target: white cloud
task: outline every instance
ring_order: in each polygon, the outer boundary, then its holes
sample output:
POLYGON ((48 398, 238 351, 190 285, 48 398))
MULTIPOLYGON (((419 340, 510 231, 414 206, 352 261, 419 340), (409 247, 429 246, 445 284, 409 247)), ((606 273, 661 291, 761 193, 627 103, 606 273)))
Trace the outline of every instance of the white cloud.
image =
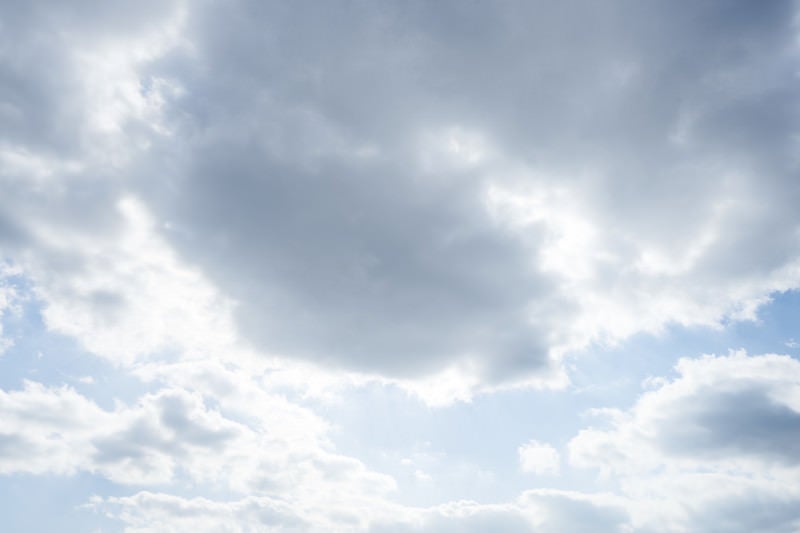
POLYGON ((182 264, 170 249, 158 236, 152 218, 134 198, 126 197, 118 202, 118 216, 119 231, 107 236, 93 237, 72 233, 67 229, 48 228, 40 240, 46 240, 51 254, 75 254, 82 262, 79 270, 73 272, 53 271, 34 262, 30 267, 38 294, 45 304, 43 315, 49 329, 75 337, 91 352, 127 364, 171 350, 178 350, 189 355, 198 352, 210 353, 222 351, 235 343, 235 333, 228 314, 232 304, 219 294, 204 278, 201 273, 182 264))
POLYGON ((558 474, 560 467, 560 455, 556 449, 550 445, 534 440, 532 440, 518 447, 518 452, 521 469, 525 472, 529 472, 537 474, 558 474))
POLYGON ((148 492, 141 492, 129 497, 111 497, 104 501, 99 497, 94 499, 91 505, 113 516, 117 516, 126 523, 126 531, 131 532, 161 531, 166 532, 200 531, 238 532, 262 530, 267 528, 271 531, 309 531, 310 524, 295 509, 280 500, 263 497, 250 497, 239 501, 227 502, 216 502, 202 498, 186 499, 166 494, 156 494, 148 492))
POLYGON ((109 422, 111 417, 94 403, 68 387, 48 388, 35 382, 26 382, 23 390, 9 392, 0 390, 0 409, 4 422, 1 434, 0 473, 25 472, 36 474, 50 473, 71 474, 88 463, 91 450, 89 441, 95 432, 109 422))
POLYGON ((587 531, 610 533, 623 533, 631 530, 625 500, 604 494, 583 494, 575 492, 551 490, 530 490, 508 504, 480 504, 469 501, 459 501, 428 508, 385 506, 377 512, 367 513, 373 515, 369 521, 357 519, 349 523, 344 515, 339 516, 340 521, 321 521, 284 501, 269 498, 251 497, 230 501, 215 501, 202 498, 189 499, 163 494, 142 492, 130 497, 95 498, 89 506, 122 520, 128 527, 126 531, 218 531, 239 532, 266 529, 277 531, 342 531, 367 530, 374 533, 429 532, 476 532, 492 531, 553 533, 587 531))
POLYGON ((95 473, 118 483, 140 485, 180 483, 184 481, 222 486, 239 493, 264 492, 296 497, 309 507, 333 505, 338 499, 381 496, 395 488, 392 478, 368 471, 358 460, 333 453, 322 431, 325 427, 310 412, 263 392, 258 396, 258 412, 251 403, 244 414, 235 410, 224 397, 219 397, 222 407, 241 422, 228 418, 218 410, 209 408, 200 393, 178 388, 168 388, 143 396, 133 405, 118 404, 113 411, 105 410, 69 387, 47 387, 28 381, 23 390, 0 393, 0 413, 6 422, 3 431, 0 470, 5 473, 17 472, 70 474, 80 471, 95 473), (329 485, 337 488, 329 494, 329 485))
POLYGON ((748 356, 742 351, 725 356, 707 356, 697 359, 681 359, 676 368, 680 376, 643 394, 629 411, 605 411, 612 418, 609 429, 590 428, 582 431, 570 442, 570 463, 575 466, 595 468, 619 480, 623 493, 639 505, 639 516, 654 523, 663 522, 663 531, 703 530, 736 531, 791 531, 799 523, 800 473, 800 362, 787 356, 777 355, 748 356))
POLYGON ((3 432, 2 472, 16 472, 70 474, 80 471, 94 472, 120 483, 162 483, 174 480, 178 466, 195 478, 214 471, 220 448, 227 440, 236 440, 243 431, 238 424, 225 420, 217 413, 207 410, 199 397, 179 390, 167 390, 143 397, 133 406, 118 405, 114 411, 107 411, 69 387, 47 387, 39 383, 27 382, 22 390, 6 392, 0 390, 0 411, 6 423, 3 432))

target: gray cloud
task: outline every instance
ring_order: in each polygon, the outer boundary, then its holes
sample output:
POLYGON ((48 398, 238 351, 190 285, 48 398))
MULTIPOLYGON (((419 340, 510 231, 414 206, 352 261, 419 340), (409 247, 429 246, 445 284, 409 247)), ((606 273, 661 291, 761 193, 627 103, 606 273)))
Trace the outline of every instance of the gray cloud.
MULTIPOLYGON (((679 363, 680 378, 642 396, 628 416, 617 422, 617 432, 606 433, 589 430, 585 434, 588 442, 592 442, 594 436, 614 437, 608 442, 620 454, 635 465, 635 449, 629 445, 641 440, 643 447, 654 446, 662 456, 693 462, 713 462, 747 458, 788 468, 800 466, 800 407, 795 400, 800 365, 791 357, 774 355, 749 357, 741 353, 735 353, 725 357, 707 357, 696 360, 684 359, 679 363), (618 447, 612 444, 619 437, 618 447)), ((579 435, 576 445, 583 440, 579 435)))
POLYGON ((794 497, 777 494, 766 495, 757 491, 750 491, 739 497, 733 497, 708 505, 702 509, 694 509, 690 511, 690 520, 696 529, 713 533, 737 533, 753 531, 761 531, 773 533, 791 533, 796 532, 800 521, 797 510, 798 500, 794 497))
POLYGON ((698 392, 698 397, 687 398, 675 406, 676 423, 670 427, 668 419, 660 429, 660 433, 656 437, 666 452, 700 458, 716 458, 722 455, 752 455, 759 458, 772 459, 791 465, 800 465, 800 411, 770 397, 769 390, 751 386, 743 390, 731 392, 710 390, 698 392))
MULTIPOLYGON (((471 168, 453 165, 430 169, 418 153, 446 149, 419 143, 448 143, 437 131, 455 125, 473 129, 501 148, 503 157, 569 187, 578 181, 605 252, 623 256, 619 271, 610 264, 590 286, 637 284, 647 293, 653 280, 632 277, 625 265, 651 246, 664 250, 668 263, 716 215, 724 225, 691 267, 690 280, 708 280, 723 273, 723 284, 767 273, 796 258, 796 233, 779 229, 791 215, 797 191, 787 186, 794 119, 794 31, 788 23, 791 5, 779 2, 755 16, 747 5, 703 3, 680 10, 621 3, 612 6, 577 3, 576 10, 514 3, 495 6, 413 4, 326 6, 309 14, 276 6, 243 2, 190 20, 188 32, 201 61, 178 56, 154 71, 175 78, 188 91, 170 107, 181 122, 180 144, 171 157, 178 170, 161 184, 175 192, 154 195, 152 181, 143 192, 160 214, 175 221, 174 244, 240 302, 239 322, 245 333, 268 349, 356 368, 398 375, 429 372, 469 354, 484 360, 483 378, 505 380, 545 365, 558 319, 569 321, 574 297, 557 290, 560 280, 535 267, 549 236, 539 228, 528 228, 524 240, 491 222, 483 204, 487 185, 537 186, 526 177, 510 179, 495 161, 471 168), (749 203, 719 214, 726 202, 737 203, 746 192, 749 203), (587 168, 592 176, 586 182, 577 176, 587 168)), ((691 300, 713 307, 713 297, 685 287, 683 279, 666 279, 691 300)))
POLYGON ((191 195, 180 201, 196 216, 190 222, 201 248, 216 250, 205 265, 241 304, 239 319, 245 333, 270 349, 322 360, 344 360, 356 368, 402 374, 436 369, 442 356, 470 352, 540 365, 545 355, 541 331, 526 324, 521 313, 531 296, 547 290, 535 274, 528 272, 522 250, 510 238, 485 226, 476 198, 464 200, 459 192, 438 193, 405 183, 405 175, 387 176, 384 169, 341 169, 341 173, 322 175, 273 166, 250 155, 242 169, 235 151, 214 142, 218 148, 206 147, 204 153, 221 151, 222 163, 203 158, 192 178, 191 195), (235 267, 228 259, 237 256, 235 267), (233 176, 220 181, 220 175, 233 176))
MULTIPOLYGON (((796 134, 797 55, 793 3, 699 2, 679 8, 634 2, 550 4, 522 2, 482 5, 461 2, 295 5, 240 1, 203 6, 167 4, 161 7, 17 9, 7 19, 42 33, 38 39, 20 30, 6 38, 19 50, 4 67, 4 112, 11 115, 2 156, 10 162, 0 184, 8 194, 0 205, 0 232, 4 256, 26 260, 39 283, 87 270, 87 246, 56 250, 42 235, 42 227, 92 238, 123 231, 115 200, 133 193, 154 216, 159 230, 187 263, 199 267, 225 295, 237 301, 236 321, 240 331, 263 351, 397 378, 416 378, 456 365, 482 384, 508 383, 543 374, 565 350, 662 328, 666 323, 713 324, 727 317, 749 317, 771 292, 799 286, 796 134)), ((105 300, 85 305, 101 316, 105 300)))

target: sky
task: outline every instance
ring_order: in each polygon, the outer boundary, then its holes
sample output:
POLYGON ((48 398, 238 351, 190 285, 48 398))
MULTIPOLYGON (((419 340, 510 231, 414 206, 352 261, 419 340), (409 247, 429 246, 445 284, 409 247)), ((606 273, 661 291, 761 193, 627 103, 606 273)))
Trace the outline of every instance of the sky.
POLYGON ((84 0, 0 1, 0 513, 3 530, 85 532, 285 532, 800 533, 800 5, 791 1, 440 1, 84 0))

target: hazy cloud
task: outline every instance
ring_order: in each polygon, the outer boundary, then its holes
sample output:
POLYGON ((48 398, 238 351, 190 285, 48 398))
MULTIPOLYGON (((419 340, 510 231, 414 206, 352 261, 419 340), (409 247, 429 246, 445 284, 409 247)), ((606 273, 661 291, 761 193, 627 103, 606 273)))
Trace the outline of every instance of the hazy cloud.
POLYGON ((532 440, 518 447, 519 458, 521 467, 524 472, 530 472, 538 474, 544 474, 549 473, 558 474, 560 466, 560 455, 556 449, 550 445, 534 440, 532 440))

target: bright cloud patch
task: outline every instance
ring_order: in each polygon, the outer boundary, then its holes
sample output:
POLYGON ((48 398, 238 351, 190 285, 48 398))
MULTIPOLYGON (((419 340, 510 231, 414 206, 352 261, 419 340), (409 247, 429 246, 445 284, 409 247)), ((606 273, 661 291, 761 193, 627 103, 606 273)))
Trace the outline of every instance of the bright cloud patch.
POLYGON ((539 474, 544 474, 548 473, 557 474, 559 470, 560 460, 560 456, 557 450, 548 444, 533 440, 519 447, 518 451, 519 455, 520 465, 523 471, 539 474))

